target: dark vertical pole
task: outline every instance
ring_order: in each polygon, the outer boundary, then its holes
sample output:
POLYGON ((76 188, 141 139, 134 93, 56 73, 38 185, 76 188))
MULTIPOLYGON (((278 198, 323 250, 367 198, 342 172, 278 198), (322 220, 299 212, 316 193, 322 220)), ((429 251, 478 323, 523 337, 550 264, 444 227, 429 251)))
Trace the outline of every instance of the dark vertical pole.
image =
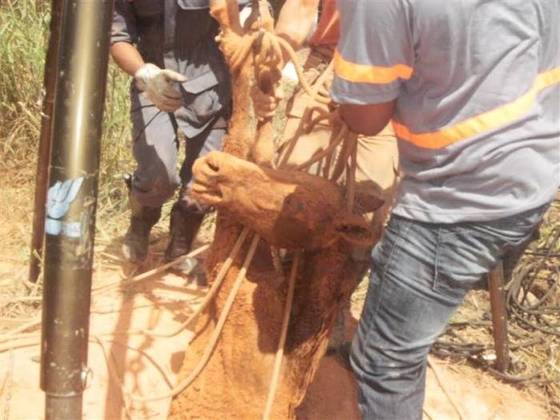
POLYGON ((496 355, 496 368, 501 372, 505 372, 508 368, 510 360, 509 357, 509 348, 507 328, 507 317, 505 301, 503 265, 501 261, 489 274, 488 278, 491 308, 493 328, 493 333, 496 355))
POLYGON ((112 0, 64 0, 58 59, 58 70, 54 105, 50 179, 47 201, 45 229, 46 233, 41 360, 41 387, 46 393, 46 419, 80 419, 87 358, 92 267, 101 129, 107 72, 110 25, 112 16, 112 0))
POLYGON ((52 0, 51 9, 50 34, 44 69, 44 96, 42 108, 41 128, 40 132, 38 158, 37 162, 33 220, 32 228, 31 251, 30 263, 28 280, 33 283, 37 281, 40 271, 40 265, 42 256, 44 239, 45 207, 48 185, 48 172, 51 146, 52 118, 56 77, 57 69, 56 69, 62 12, 63 0, 52 0))

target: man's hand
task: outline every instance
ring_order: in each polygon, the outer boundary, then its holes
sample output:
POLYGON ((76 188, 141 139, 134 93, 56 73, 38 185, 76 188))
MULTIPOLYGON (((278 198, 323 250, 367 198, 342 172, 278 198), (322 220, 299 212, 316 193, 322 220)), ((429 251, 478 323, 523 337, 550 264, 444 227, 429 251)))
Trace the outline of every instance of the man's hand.
POLYGON ((146 63, 135 72, 134 77, 137 87, 145 94, 148 99, 152 101, 157 108, 165 112, 172 112, 178 109, 182 105, 181 93, 178 87, 177 83, 182 83, 186 81, 186 77, 174 71, 167 69, 162 69, 151 63, 146 63))
POLYGON ((283 91, 281 87, 277 86, 272 94, 267 94, 262 91, 257 85, 253 85, 251 89, 251 95, 256 115, 259 120, 273 117, 277 107, 279 103, 284 97, 283 91))

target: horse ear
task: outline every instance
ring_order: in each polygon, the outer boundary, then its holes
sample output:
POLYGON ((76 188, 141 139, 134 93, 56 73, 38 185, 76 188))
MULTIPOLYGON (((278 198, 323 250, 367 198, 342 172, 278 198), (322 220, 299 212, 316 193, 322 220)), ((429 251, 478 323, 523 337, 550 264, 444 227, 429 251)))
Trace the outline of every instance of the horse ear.
POLYGON ((351 245, 361 247, 369 247, 373 245, 375 240, 373 231, 369 223, 362 216, 348 213, 349 212, 342 212, 337 218, 335 225, 335 230, 336 234, 351 245))

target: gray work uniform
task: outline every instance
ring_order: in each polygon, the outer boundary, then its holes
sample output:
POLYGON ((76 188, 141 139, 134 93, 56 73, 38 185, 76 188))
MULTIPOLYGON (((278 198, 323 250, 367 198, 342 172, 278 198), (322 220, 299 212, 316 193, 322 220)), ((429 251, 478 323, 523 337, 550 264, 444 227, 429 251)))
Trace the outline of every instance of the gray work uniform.
MULTIPOLYGON (((112 30, 111 43, 126 42, 136 45, 145 62, 176 71, 186 76, 187 80, 180 88, 183 98, 183 106, 173 113, 162 112, 132 84, 130 90, 133 145, 133 152, 137 165, 132 181, 132 193, 142 206, 158 207, 171 197, 180 183, 186 188, 192 177, 191 167, 196 158, 212 150, 220 149, 231 109, 231 93, 228 70, 222 55, 215 40, 218 30, 218 23, 209 16, 209 0, 115 0, 112 30), (176 169, 178 151, 177 128, 186 136, 186 159, 179 174, 176 169)), ((186 208, 196 209, 196 203, 186 199, 186 208)))
POLYGON ((404 217, 429 223, 448 223, 495 220, 528 211, 551 201, 560 184, 560 27, 557 21, 560 11, 559 0, 510 0, 495 2, 472 0, 458 2, 390 0, 339 0, 342 33, 335 58, 335 79, 333 85, 333 97, 338 103, 371 104, 396 101, 393 124, 398 141, 401 168, 404 174, 392 213, 404 217))

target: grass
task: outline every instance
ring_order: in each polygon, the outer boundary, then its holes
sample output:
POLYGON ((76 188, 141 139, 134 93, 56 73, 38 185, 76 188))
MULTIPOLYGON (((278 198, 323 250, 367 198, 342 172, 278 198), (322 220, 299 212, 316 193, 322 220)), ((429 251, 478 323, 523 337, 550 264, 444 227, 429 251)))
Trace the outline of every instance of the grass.
MULTIPOLYGON (((0 113, 2 120, 0 127, 0 185, 5 194, 12 194, 16 200, 21 199, 25 222, 30 221, 39 135, 44 64, 50 19, 49 2, 25 0, 4 0, 0 6, 0 99, 0 113)), ((109 68, 103 128, 99 184, 98 211, 99 231, 116 231, 115 222, 126 219, 126 189, 122 180, 122 174, 131 170, 129 107, 128 94, 129 78, 112 63, 109 68)), ((26 261, 29 256, 28 245, 30 230, 19 229, 11 235, 9 240, 15 249, 22 250, 20 259, 26 261)), ((15 211, 12 200, 9 209, 0 208, 5 212, 15 211)))
POLYGON ((39 131, 40 117, 40 103, 44 54, 45 36, 48 30, 48 10, 38 2, 9 0, 0 7, 0 67, 0 115, 2 115, 0 157, 3 172, 24 170, 23 176, 28 175, 29 162, 35 159, 34 153, 39 131))

